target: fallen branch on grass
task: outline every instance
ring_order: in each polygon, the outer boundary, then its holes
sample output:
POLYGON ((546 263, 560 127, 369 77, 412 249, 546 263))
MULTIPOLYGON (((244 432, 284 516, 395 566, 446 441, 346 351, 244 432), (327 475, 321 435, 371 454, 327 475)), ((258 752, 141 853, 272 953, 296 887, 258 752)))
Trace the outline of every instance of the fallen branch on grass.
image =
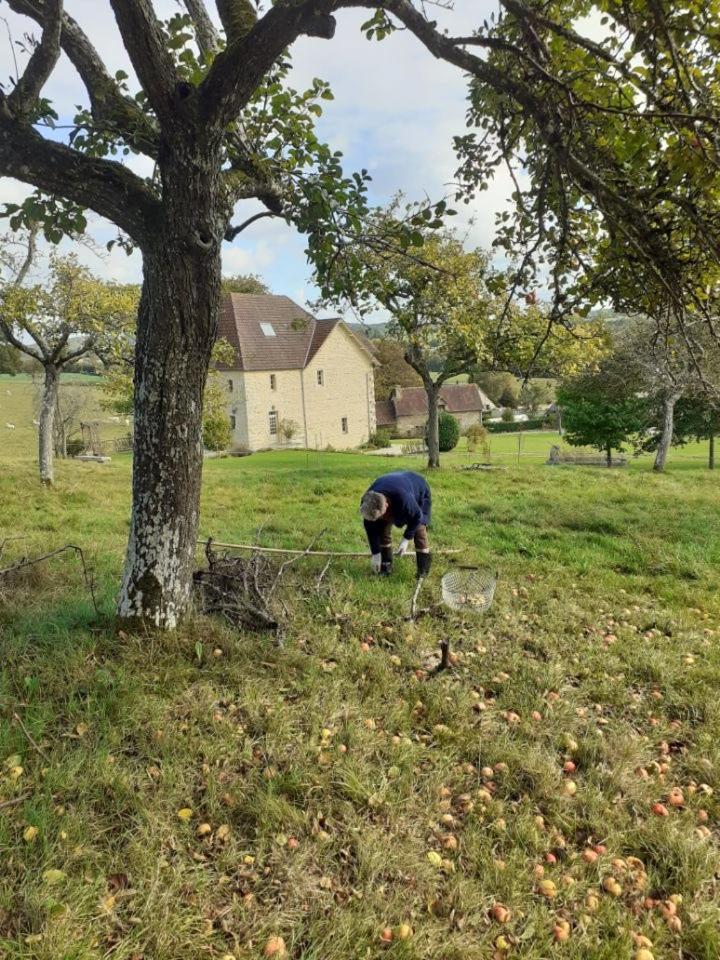
POLYGON ((318 577, 316 584, 316 592, 319 598, 321 592, 322 584, 327 573, 333 561, 332 557, 327 560, 327 561, 318 577))
MULTIPOLYGON (((226 549, 245 550, 262 553, 302 556, 325 557, 351 559, 356 558, 369 559, 370 552, 353 552, 319 551, 308 549, 303 550, 272 547, 265 547, 255 544, 241 544, 225 543, 212 540, 213 546, 226 549)), ((454 555, 464 552, 459 549, 440 549, 432 551, 436 555, 454 555)), ((415 555, 415 551, 408 551, 403 555, 410 557, 415 555)), ((199 544, 210 542, 206 539, 197 539, 199 544)))
POLYGON ((5 547, 7 543, 28 539, 24 536, 13 536, 11 537, 7 537, 0 541, 0 555, 1 557, 5 547))
POLYGON ((13 718, 19 725, 23 733, 31 745, 40 756, 44 760, 48 763, 50 762, 48 755, 44 752, 31 735, 20 716, 15 711, 13 714, 13 718))
MULTIPOLYGON (((0 570, 0 586, 4 580, 8 581, 15 574, 29 567, 57 556, 69 551, 74 552, 81 562, 85 583, 88 588, 96 616, 99 616, 99 612, 94 589, 94 578, 86 563, 84 552, 79 546, 72 544, 66 544, 65 546, 58 548, 43 555, 34 558, 26 557, 11 566, 0 570)), ((24 539, 19 537, 11 539, 24 539)))
POLYGON ((32 794, 32 791, 27 791, 14 798, 4 801, 0 802, 0 809, 4 809, 9 808, 18 804, 29 798, 32 794))

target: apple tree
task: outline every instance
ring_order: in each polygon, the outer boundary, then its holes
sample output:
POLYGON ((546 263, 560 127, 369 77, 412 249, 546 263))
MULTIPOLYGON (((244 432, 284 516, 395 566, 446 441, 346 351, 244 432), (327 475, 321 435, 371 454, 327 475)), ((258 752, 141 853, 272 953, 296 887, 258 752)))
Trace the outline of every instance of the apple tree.
MULTIPOLYGON (((69 364, 92 353, 104 353, 113 343, 128 337, 137 310, 137 297, 133 288, 99 281, 72 256, 50 256, 49 273, 44 282, 30 284, 28 280, 35 253, 35 234, 29 232, 24 256, 15 261, 17 271, 5 275, 0 286, 0 330, 9 344, 39 363, 43 371, 43 386, 38 429, 38 463, 41 482, 51 486, 54 481, 54 423, 59 404, 58 393, 61 373, 69 364)), ((5 264, 12 264, 12 257, 3 257, 5 264)))
POLYGON ((566 283, 586 256, 585 229, 623 231, 638 258, 661 274, 670 291, 683 290, 704 322, 714 314, 704 297, 717 283, 719 236, 716 199, 718 33, 716 4, 601 3, 609 25, 602 41, 591 39, 577 26, 596 6, 584 0, 538 4, 524 0, 499 0, 498 15, 462 35, 436 22, 441 17, 454 21, 447 3, 428 0, 275 0, 258 13, 250 0, 217 0, 223 32, 218 32, 203 0, 185 0, 185 12, 161 22, 151 0, 109 0, 119 36, 138 79, 110 72, 82 26, 64 10, 62 0, 2 0, 3 4, 36 22, 42 32, 23 70, 0 99, 0 173, 33 185, 40 193, 12 214, 17 225, 39 219, 49 240, 83 227, 87 208, 118 225, 121 243, 142 249, 143 281, 135 342, 136 403, 132 517, 119 608, 121 618, 173 628, 188 604, 198 523, 203 391, 216 332, 222 244, 263 216, 281 216, 307 234, 307 247, 322 289, 338 248, 362 234, 367 174, 344 175, 337 152, 318 140, 313 124, 330 90, 319 80, 307 92, 292 91, 287 82, 289 48, 301 36, 331 39, 337 13, 354 7, 367 9, 366 36, 390 41, 396 28, 408 30, 435 56, 461 69, 471 79, 470 123, 478 129, 458 138, 463 182, 469 192, 484 188, 498 163, 522 161, 532 192, 518 191, 518 230, 507 244, 524 247, 528 271, 543 251, 552 254, 556 322, 572 298, 566 283), (44 90, 62 50, 81 78, 88 94, 66 142, 42 132, 56 122, 55 112, 44 90), (694 239, 690 256, 673 241, 680 216, 693 221, 694 239), (139 153, 152 160, 153 175, 141 177, 122 162, 126 153, 139 153), (257 199, 265 208, 232 225, 237 204, 257 199), (616 120, 608 135, 607 116, 616 120))

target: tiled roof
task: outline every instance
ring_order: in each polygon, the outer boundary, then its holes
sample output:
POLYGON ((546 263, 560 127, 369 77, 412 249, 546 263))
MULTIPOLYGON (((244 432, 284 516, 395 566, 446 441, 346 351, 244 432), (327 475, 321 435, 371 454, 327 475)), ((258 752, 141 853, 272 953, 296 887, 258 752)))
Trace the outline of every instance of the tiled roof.
POLYGON ((235 350, 236 358, 231 366, 219 365, 224 369, 252 371, 265 370, 300 369, 307 366, 335 327, 342 326, 375 363, 372 352, 339 318, 318 320, 286 296, 230 293, 223 298, 220 306, 218 336, 227 340, 235 350))
MULTIPOLYGON (((452 413, 482 411, 489 402, 475 384, 446 384, 440 388, 440 401, 446 411, 452 413)), ((397 388, 392 401, 397 417, 423 415, 427 413, 427 396, 423 387, 416 388, 397 388)))
POLYGON ((377 401, 375 405, 376 417, 376 425, 380 427, 393 425, 396 421, 395 413, 392 401, 377 401))
MULTIPOLYGON (((424 388, 404 388, 396 387, 390 401, 376 401, 376 422, 378 427, 394 425, 400 417, 427 416, 427 397, 424 388)), ((450 413, 478 412, 496 408, 490 399, 474 384, 447 384, 440 389, 440 407, 450 413)))

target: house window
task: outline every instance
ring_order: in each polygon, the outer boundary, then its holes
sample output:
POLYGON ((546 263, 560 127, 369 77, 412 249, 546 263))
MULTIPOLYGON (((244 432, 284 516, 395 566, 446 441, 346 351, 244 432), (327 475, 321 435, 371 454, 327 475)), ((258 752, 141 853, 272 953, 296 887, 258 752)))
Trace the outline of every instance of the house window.
POLYGON ((232 392, 234 388, 232 379, 228 379, 227 383, 227 387, 229 392, 232 392))
POLYGON ((274 374, 270 374, 270 384, 271 390, 276 390, 276 375, 274 374))
POLYGON ((236 426, 236 419, 235 415, 230 415, 230 419, 229 417, 230 422, 231 430, 235 432, 236 426))
POLYGON ((263 322, 259 324, 262 332, 266 337, 275 337, 276 333, 271 323, 263 322))
POLYGON ((271 410, 269 413, 269 430, 270 434, 274 436, 277 435, 278 423, 278 416, 277 411, 271 410))
POLYGON ((323 386, 324 384, 324 373, 322 369, 321 369, 317 371, 317 381, 318 385, 323 386))
POLYGON ((348 418, 344 416, 341 420, 342 430, 343 433, 347 434, 348 432, 348 418))

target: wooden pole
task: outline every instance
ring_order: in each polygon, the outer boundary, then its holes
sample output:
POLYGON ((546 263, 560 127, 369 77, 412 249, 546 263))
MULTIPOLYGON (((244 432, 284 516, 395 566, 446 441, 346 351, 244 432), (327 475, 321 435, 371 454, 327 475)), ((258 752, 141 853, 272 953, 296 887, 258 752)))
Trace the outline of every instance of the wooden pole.
MULTIPOLYGON (((346 552, 320 551, 266 547, 250 544, 244 544, 224 543, 211 539, 211 546, 216 547, 243 550, 248 550, 266 553, 289 555, 301 555, 327 557, 361 558, 366 559, 370 557, 369 552, 346 552)), ((453 555, 461 553, 460 549, 434 550, 435 555, 453 555)), ((209 538, 198 538, 198 544, 207 545, 209 538)), ((408 551, 405 556, 415 556, 415 551, 408 551)))

